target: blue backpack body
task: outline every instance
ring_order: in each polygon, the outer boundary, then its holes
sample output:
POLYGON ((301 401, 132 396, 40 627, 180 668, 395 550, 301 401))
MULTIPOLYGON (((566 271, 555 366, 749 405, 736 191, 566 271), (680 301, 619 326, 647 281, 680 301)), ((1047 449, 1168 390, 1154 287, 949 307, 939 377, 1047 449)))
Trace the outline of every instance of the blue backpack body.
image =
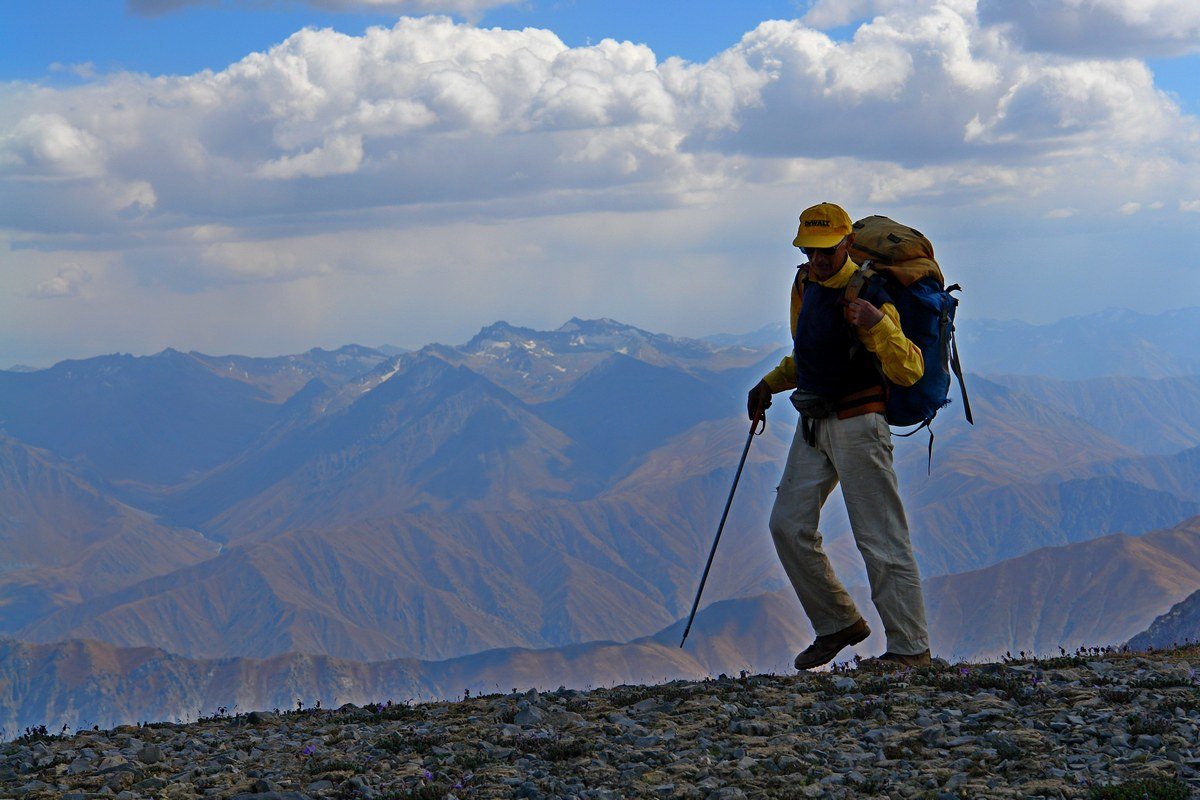
POLYGON ((923 278, 907 287, 898 286, 894 280, 888 280, 888 290, 898 311, 905 336, 921 350, 925 366, 924 375, 912 387, 889 383, 886 402, 888 423, 898 426, 917 425, 931 421, 938 411, 950 403, 949 394, 952 369, 962 377, 953 340, 954 320, 958 300, 933 278, 923 278))
POLYGON ((847 290, 847 298, 855 297, 868 282, 881 280, 899 315, 903 332, 922 352, 925 368, 923 377, 911 386, 900 386, 884 379, 887 392, 886 417, 890 425, 927 427, 939 410, 950 403, 949 393, 952 373, 958 380, 967 421, 973 423, 954 336, 954 322, 958 299, 951 293, 961 288, 956 284, 946 288, 939 266, 934 259, 932 244, 918 231, 881 216, 872 216, 854 223, 854 241, 850 253, 862 264, 847 290))

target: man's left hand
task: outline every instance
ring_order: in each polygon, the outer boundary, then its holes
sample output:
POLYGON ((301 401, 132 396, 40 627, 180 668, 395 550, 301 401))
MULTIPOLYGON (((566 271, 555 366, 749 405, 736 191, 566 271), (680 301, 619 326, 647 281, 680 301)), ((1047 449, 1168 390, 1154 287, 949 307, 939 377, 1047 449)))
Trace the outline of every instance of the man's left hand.
POLYGON ((845 317, 851 324, 863 329, 870 329, 883 319, 884 313, 868 301, 860 297, 847 303, 844 310, 845 317))

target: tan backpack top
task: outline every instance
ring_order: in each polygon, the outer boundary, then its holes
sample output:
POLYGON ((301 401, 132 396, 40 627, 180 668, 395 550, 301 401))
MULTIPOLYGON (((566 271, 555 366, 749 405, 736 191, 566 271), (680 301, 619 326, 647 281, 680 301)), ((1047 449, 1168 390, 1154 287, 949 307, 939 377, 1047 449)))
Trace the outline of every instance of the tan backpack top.
POLYGON ((932 244, 920 231, 896 222, 885 216, 873 215, 853 223, 854 240, 850 250, 851 257, 860 264, 868 264, 876 271, 890 275, 906 287, 923 278, 934 277, 944 287, 944 278, 935 257, 932 244))

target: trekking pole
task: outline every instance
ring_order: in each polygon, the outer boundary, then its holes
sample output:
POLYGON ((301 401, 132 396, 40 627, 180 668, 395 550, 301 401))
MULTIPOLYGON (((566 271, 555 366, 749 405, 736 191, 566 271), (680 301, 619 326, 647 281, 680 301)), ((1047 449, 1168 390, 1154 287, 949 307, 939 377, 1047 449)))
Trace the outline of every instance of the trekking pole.
POLYGON ((751 421, 750 431, 740 459, 730 492, 708 557, 683 635, 680 646, 683 647, 697 612, 698 606, 732 502, 748 453, 752 441, 755 435, 760 435, 765 429, 766 424, 765 415, 760 411, 756 417, 751 421))

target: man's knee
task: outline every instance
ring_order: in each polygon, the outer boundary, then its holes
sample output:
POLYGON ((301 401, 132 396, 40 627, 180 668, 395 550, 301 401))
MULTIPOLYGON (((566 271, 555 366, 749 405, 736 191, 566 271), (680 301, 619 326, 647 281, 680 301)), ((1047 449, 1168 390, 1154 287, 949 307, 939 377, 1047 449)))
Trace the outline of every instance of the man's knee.
POLYGON ((859 549, 869 573, 874 572, 882 575, 886 574, 899 579, 906 578, 911 578, 919 581, 919 572, 917 563, 911 549, 883 547, 860 544, 859 549))
POLYGON ((777 545, 782 543, 807 542, 819 540, 819 535, 815 521, 806 520, 804 515, 796 513, 795 509, 789 508, 777 502, 772 510, 768 524, 773 539, 777 545))

